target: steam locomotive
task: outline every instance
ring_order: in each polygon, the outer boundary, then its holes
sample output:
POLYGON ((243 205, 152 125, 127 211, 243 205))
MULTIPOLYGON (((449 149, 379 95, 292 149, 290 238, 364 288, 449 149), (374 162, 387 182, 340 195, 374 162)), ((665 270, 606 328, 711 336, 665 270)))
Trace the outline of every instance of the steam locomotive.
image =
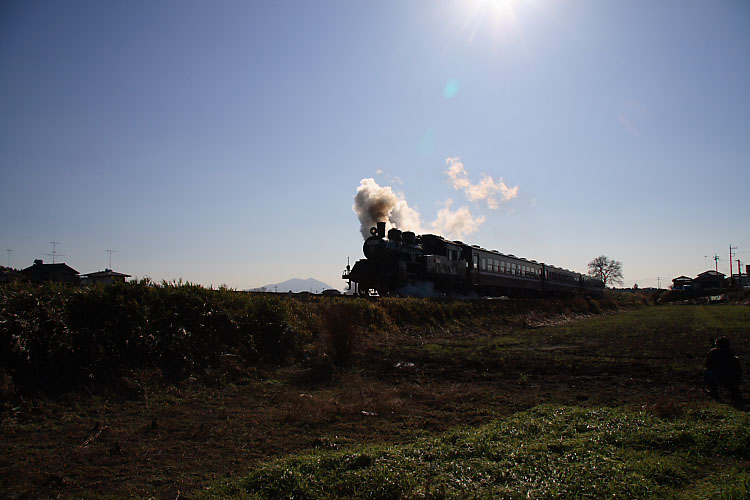
POLYGON ((378 222, 376 227, 370 229, 371 236, 364 241, 363 251, 366 258, 357 261, 351 269, 348 265, 342 276, 357 293, 364 295, 376 292, 380 295, 422 296, 441 295, 468 296, 520 296, 581 294, 592 296, 603 296, 604 283, 599 279, 534 261, 456 241, 451 241, 432 234, 417 235, 413 232, 403 232, 395 228, 389 230, 386 239, 385 222, 378 222))

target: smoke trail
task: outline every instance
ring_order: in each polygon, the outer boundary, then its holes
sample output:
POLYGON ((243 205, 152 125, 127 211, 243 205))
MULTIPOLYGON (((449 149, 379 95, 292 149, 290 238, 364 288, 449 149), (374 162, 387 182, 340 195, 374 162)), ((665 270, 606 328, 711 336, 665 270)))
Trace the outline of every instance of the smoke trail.
POLYGON ((462 238, 466 235, 476 232, 485 220, 485 216, 473 217, 467 207, 462 207, 454 211, 450 208, 453 202, 450 199, 445 202, 443 207, 438 212, 437 219, 431 224, 434 230, 451 238, 462 238))
POLYGON ((459 158, 447 158, 446 161, 448 168, 445 173, 449 176, 452 186, 457 190, 463 190, 470 201, 485 200, 489 208, 494 210, 498 208, 501 202, 506 202, 518 196, 518 186, 510 188, 505 184, 502 177, 498 183, 491 176, 483 175, 479 184, 472 184, 468 177, 468 174, 459 158), (499 202, 495 196, 498 192, 502 198, 499 202))
POLYGON ((360 231, 364 239, 369 236, 369 229, 378 222, 385 221, 388 228, 393 227, 406 231, 421 232, 421 218, 419 212, 409 206, 402 194, 393 192, 391 186, 381 186, 372 178, 366 178, 361 180, 354 199, 353 209, 360 221, 360 231))
MULTIPOLYGON (((369 231, 377 222, 385 221, 387 230, 393 227, 406 231, 413 231, 419 234, 424 232, 419 212, 415 208, 410 207, 401 193, 395 193, 390 186, 381 186, 372 178, 361 179, 360 185, 354 198, 353 210, 357 215, 360 222, 360 232, 365 239, 370 235, 369 231)), ((448 238, 461 238, 466 235, 476 232, 485 220, 484 216, 474 217, 466 206, 451 211, 453 201, 448 199, 439 210, 436 218, 430 225, 432 231, 448 238)))

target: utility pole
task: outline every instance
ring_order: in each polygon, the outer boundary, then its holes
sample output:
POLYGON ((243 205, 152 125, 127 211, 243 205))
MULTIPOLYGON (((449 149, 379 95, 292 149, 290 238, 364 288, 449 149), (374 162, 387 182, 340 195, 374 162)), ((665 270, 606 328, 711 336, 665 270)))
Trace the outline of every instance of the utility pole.
POLYGON ((718 262, 720 259, 720 257, 716 254, 714 255, 715 265, 715 269, 718 274, 718 262))
POLYGON ((658 275, 657 280, 657 289, 660 289, 660 278, 658 275))
POLYGON ((108 269, 111 270, 112 268, 111 260, 112 256, 112 253, 116 253, 118 251, 114 250, 107 249, 105 250, 109 255, 109 265, 108 269))
POLYGON ((733 260, 732 259, 733 254, 732 251, 737 249, 737 247, 733 247, 730 243, 729 248, 729 262, 730 278, 733 276, 732 265, 733 260))
POLYGON ((10 249, 6 249, 6 251, 8 255, 7 259, 8 261, 8 266, 6 267, 10 268, 11 266, 11 260, 10 256, 12 251, 14 250, 10 249))

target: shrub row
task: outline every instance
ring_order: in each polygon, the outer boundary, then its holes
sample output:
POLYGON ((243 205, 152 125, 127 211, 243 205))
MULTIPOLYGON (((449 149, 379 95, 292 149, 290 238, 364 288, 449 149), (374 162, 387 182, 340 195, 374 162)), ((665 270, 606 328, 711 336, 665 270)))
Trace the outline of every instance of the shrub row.
POLYGON ((157 285, 144 281, 106 287, 74 288, 59 286, 6 285, 0 288, 0 367, 12 378, 15 389, 24 392, 58 392, 80 387, 95 389, 115 384, 127 371, 134 369, 158 369, 167 381, 176 381, 192 375, 200 375, 218 366, 225 354, 236 355, 243 363, 279 362, 294 349, 296 336, 288 320, 287 304, 279 298, 264 296, 251 296, 228 290, 214 290, 192 285, 161 284, 157 285))

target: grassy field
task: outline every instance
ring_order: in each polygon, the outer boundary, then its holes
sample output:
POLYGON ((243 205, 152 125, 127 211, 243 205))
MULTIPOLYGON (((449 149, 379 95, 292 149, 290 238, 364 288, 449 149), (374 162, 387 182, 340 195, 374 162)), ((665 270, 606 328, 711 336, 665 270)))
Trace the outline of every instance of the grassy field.
POLYGON ((609 408, 587 408, 543 405, 479 427, 465 427, 406 445, 354 447, 344 451, 320 451, 283 459, 259 468, 242 478, 231 480, 202 492, 199 498, 289 498, 312 499, 345 498, 389 499, 406 498, 550 498, 748 498, 750 494, 750 470, 746 464, 750 454, 750 418, 745 414, 724 408, 689 410, 677 417, 658 417, 648 412, 609 408))
MULTIPOLYGON (((334 301, 265 305, 264 314, 289 327, 298 340, 290 343, 290 354, 279 359, 243 358, 241 351, 225 352, 178 380, 165 378, 157 361, 123 369, 113 380, 135 386, 133 392, 91 385, 59 394, 5 394, 0 431, 0 488, 11 498, 613 498, 747 498, 750 487, 750 420, 744 409, 731 407, 724 392, 722 402, 708 401, 701 392, 701 367, 709 337, 728 335, 740 356, 750 352, 750 306, 653 306, 615 312, 606 301, 567 303, 559 301, 460 303, 382 300, 346 303, 334 301)), ((227 324, 244 317, 227 308, 227 324)), ((745 374, 749 368, 746 355, 742 360, 745 374)))

